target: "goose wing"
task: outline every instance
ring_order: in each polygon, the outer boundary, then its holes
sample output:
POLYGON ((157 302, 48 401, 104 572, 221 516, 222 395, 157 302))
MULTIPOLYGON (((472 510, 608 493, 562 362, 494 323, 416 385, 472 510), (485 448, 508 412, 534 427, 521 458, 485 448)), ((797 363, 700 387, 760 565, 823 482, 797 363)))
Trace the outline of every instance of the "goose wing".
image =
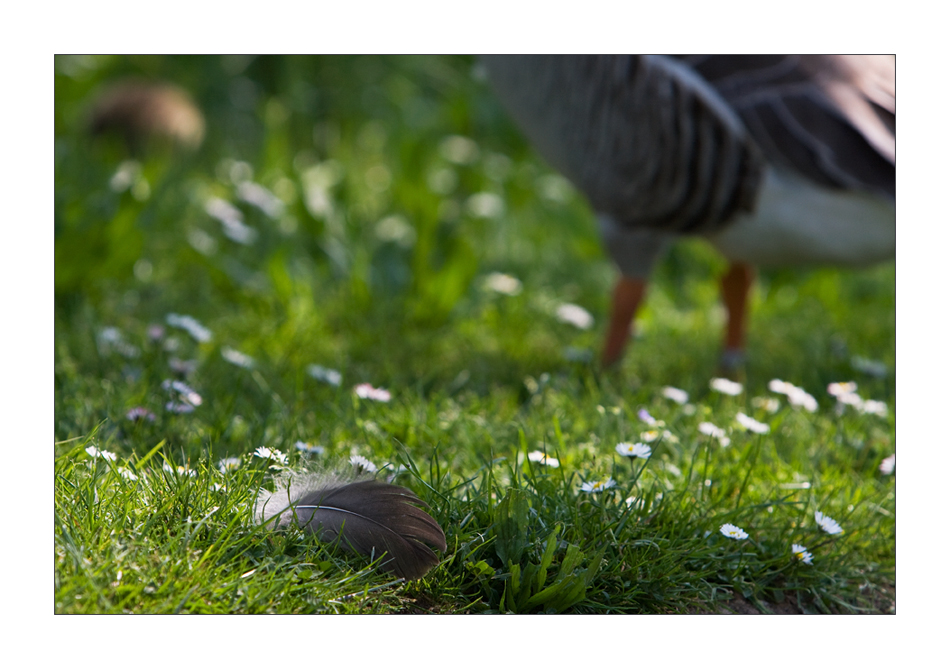
POLYGON ((893 198, 895 190, 895 60, 893 56, 867 55, 705 55, 676 57, 705 80, 738 115, 769 161, 798 173, 815 183, 834 189, 866 190, 893 198))

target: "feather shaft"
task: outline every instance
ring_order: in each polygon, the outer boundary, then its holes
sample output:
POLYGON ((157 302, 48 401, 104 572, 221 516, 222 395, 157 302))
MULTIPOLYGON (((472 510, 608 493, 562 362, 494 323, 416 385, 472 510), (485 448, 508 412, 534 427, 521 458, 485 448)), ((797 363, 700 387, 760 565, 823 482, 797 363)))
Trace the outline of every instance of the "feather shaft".
POLYGON ((446 550, 445 534, 439 524, 426 511, 427 505, 408 489, 373 479, 351 481, 310 475, 300 480, 283 480, 274 494, 263 490, 258 500, 258 515, 262 521, 272 516, 275 527, 285 527, 293 523, 326 542, 339 540, 340 545, 352 552, 374 558, 384 555, 382 566, 399 577, 410 579, 420 578, 440 561, 431 546, 441 551, 446 550), (265 509, 276 500, 287 501, 275 515, 272 505, 265 516, 265 509))

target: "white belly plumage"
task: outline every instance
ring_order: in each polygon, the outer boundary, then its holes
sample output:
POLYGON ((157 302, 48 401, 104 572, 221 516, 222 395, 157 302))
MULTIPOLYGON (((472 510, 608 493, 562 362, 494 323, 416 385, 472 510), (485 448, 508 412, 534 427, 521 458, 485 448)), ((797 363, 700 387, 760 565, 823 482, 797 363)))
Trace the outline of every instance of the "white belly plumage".
POLYGON ((855 191, 836 191, 817 186, 795 175, 769 168, 761 190, 755 212, 738 218, 723 231, 706 236, 708 240, 731 261, 742 261, 761 266, 824 264, 862 266, 894 258, 896 245, 896 215, 894 202, 888 199, 855 191))

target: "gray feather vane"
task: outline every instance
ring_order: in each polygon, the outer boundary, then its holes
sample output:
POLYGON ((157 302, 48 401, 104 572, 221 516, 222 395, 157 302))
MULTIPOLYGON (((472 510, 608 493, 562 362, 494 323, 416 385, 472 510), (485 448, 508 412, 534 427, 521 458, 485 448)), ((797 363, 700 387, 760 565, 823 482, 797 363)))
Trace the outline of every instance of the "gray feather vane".
POLYGON ((315 534, 323 542, 339 542, 346 550, 375 559, 383 556, 382 567, 407 580, 420 578, 440 561, 430 546, 442 551, 446 550, 445 534, 439 524, 422 507, 428 507, 413 492, 405 488, 374 479, 348 480, 335 476, 309 474, 280 480, 276 492, 261 491, 257 502, 256 515, 260 521, 268 521, 275 527, 286 527, 293 524, 315 534))

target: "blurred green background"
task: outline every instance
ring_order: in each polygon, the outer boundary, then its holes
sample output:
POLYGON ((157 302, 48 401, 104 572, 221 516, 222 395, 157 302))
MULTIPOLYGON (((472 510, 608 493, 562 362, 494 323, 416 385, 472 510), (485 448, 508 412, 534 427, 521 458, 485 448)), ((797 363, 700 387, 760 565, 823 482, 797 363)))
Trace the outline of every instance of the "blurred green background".
MULTIPOLYGON (((55 223, 57 384, 57 438, 88 432, 102 417, 88 403, 107 402, 118 385, 130 383, 143 401, 155 383, 143 358, 130 355, 118 366, 96 338, 104 327, 118 327, 140 352, 150 352, 147 325, 164 324, 167 313, 189 314, 214 331, 213 343, 177 355, 215 361, 204 373, 230 385, 233 374, 216 354, 223 345, 243 351, 304 398, 303 369, 314 363, 345 371, 345 384, 367 381, 430 392, 486 394, 499 385, 524 395, 522 379, 560 370, 569 373, 597 354, 614 270, 602 253, 591 212, 570 184, 538 161, 492 95, 476 59, 466 57, 402 56, 61 56, 56 59, 55 223), (111 83, 129 78, 173 82, 189 92, 206 117, 206 137, 198 152, 186 152, 152 144, 132 154, 121 136, 92 136, 86 131, 94 99, 111 83), (556 321, 553 310, 563 301, 579 304, 595 315, 595 328, 585 332, 556 321), (511 298, 483 289, 481 277, 496 271, 516 276, 525 289, 511 298), (74 408, 76 389, 94 385, 96 399, 74 408), (238 212, 239 225, 222 223, 221 206, 238 212)), ((773 377, 792 378, 818 396, 827 383, 854 375, 850 362, 854 353, 894 367, 894 264, 859 272, 833 270, 766 272, 753 295, 749 378, 763 384, 773 377)), ((623 385, 670 384, 696 391, 714 374, 723 320, 716 279, 725 263, 701 241, 685 241, 672 250, 658 271, 623 371, 623 385)), ((893 391, 886 379, 873 387, 879 395, 893 391)), ((246 401, 239 391, 231 399, 234 409, 246 401)))

